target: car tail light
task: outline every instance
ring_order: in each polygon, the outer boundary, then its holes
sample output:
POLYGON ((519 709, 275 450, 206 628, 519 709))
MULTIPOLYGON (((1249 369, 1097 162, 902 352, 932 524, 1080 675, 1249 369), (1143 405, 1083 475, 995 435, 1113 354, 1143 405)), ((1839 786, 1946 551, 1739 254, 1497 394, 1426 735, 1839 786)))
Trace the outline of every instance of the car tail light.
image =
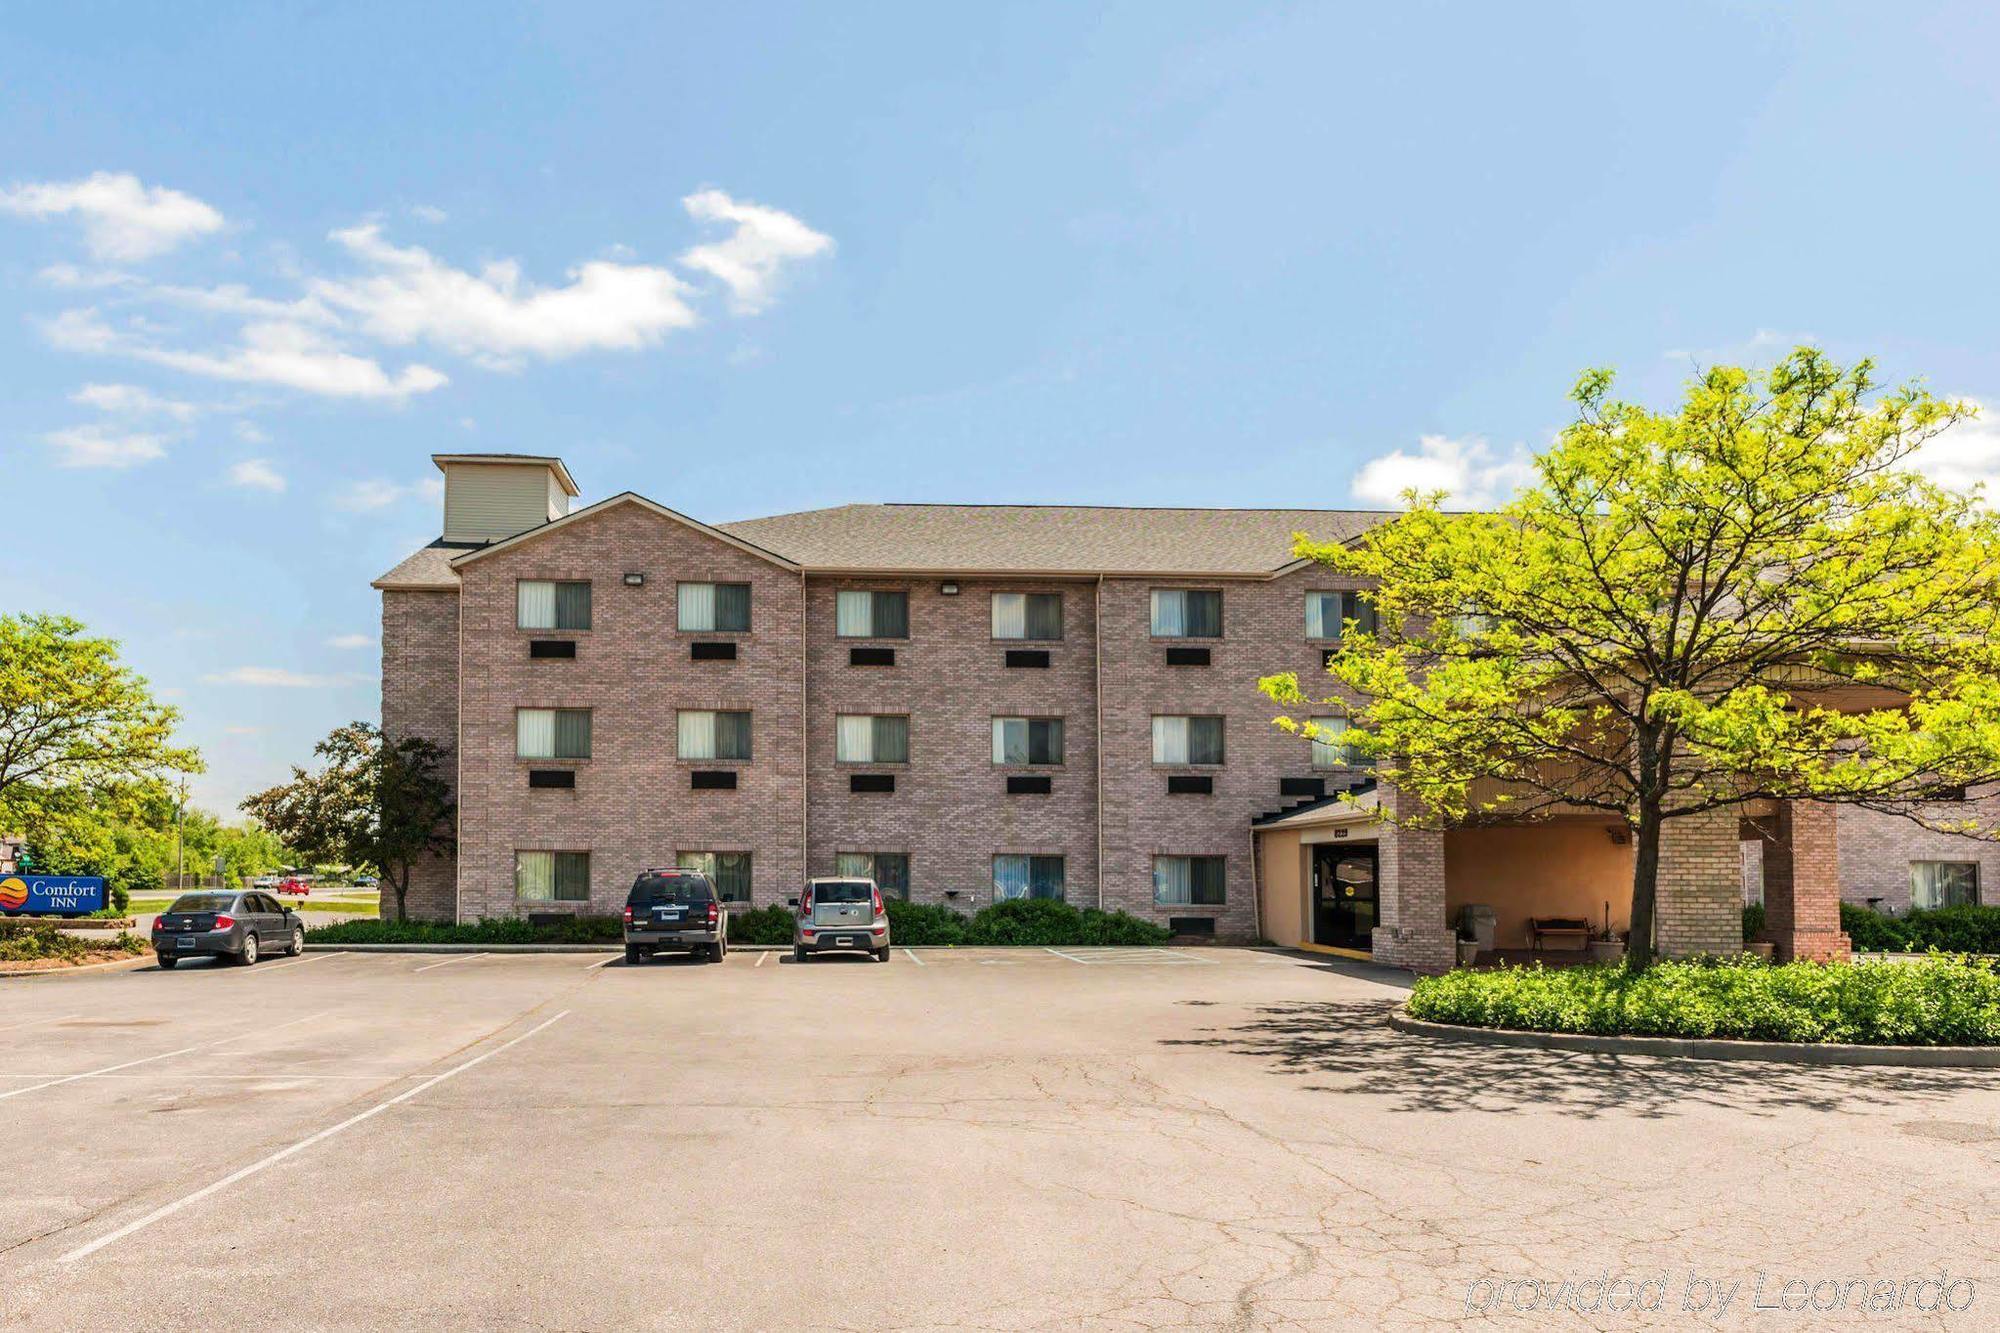
POLYGON ((623 921, 626 926, 630 926, 633 921, 633 908, 629 903, 624 907, 623 914, 623 921))
POLYGON ((712 927, 718 925, 720 909, 718 901, 710 900, 707 909, 707 924, 712 927))
POLYGON ((885 906, 879 887, 871 887, 872 915, 878 917, 885 914, 885 906))
POLYGON ((809 917, 813 911, 813 897, 809 887, 800 901, 800 911, 809 917))
POLYGON ((152 924, 152 930, 156 932, 167 928, 164 916, 157 916, 152 924))
POLYGON ((227 930, 232 928, 236 923, 233 917, 225 913, 215 915, 213 930, 227 930))

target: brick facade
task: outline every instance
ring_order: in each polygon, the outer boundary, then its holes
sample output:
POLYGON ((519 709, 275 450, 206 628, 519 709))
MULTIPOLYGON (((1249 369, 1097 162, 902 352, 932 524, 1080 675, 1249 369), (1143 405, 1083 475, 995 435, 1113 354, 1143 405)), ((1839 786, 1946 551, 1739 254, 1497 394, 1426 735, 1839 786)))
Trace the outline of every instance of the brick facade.
POLYGON ((1841 930, 1839 918, 1840 888, 1838 813, 1832 806, 1810 802, 1783 802, 1774 820, 1773 836, 1763 840, 1763 883, 1767 918, 1763 937, 1773 942, 1776 959, 1826 961, 1848 957, 1852 946, 1841 930))
MULTIPOLYGON (((459 596, 454 592, 384 590, 382 613, 382 730, 391 740, 413 737, 429 740, 444 751, 443 773, 455 786, 457 777, 459 596)), ((446 921, 453 916, 455 891, 455 859, 432 857, 412 867, 406 909, 411 918, 446 921)))
POLYGON ((1741 817, 1735 807, 1725 807, 1666 820, 1662 826, 1656 893, 1655 945, 1662 956, 1677 957, 1705 954, 1732 955, 1742 952, 1741 817))
MULTIPOLYGON (((1439 831, 1384 824, 1378 836, 1379 925, 1373 932, 1372 954, 1378 961, 1427 974, 1443 973, 1456 965, 1456 933, 1447 922, 1446 897, 1445 836, 1439 831)), ((1378 806, 1387 818, 1408 813, 1408 797, 1385 785, 1379 790, 1378 806)))

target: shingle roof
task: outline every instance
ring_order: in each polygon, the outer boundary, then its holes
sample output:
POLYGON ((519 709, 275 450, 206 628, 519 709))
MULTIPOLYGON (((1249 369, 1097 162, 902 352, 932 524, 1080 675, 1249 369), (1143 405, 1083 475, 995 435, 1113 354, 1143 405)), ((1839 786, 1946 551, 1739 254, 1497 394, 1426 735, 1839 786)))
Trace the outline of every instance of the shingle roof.
MULTIPOLYGON (((1347 540, 1395 515, 1387 512, 1347 510, 1143 508, 1049 505, 855 504, 713 525, 719 530, 813 571, 1192 576, 1255 576, 1269 574, 1292 563, 1292 533, 1303 531, 1320 540, 1347 540)), ((455 588, 459 580, 448 561, 473 547, 436 543, 421 549, 376 581, 376 587, 455 588)))
POLYGON ((958 572, 1259 575, 1292 563, 1292 533, 1302 530, 1321 540, 1347 540, 1394 515, 1381 512, 1344 510, 1140 508, 1049 505, 857 504, 716 525, 812 570, 958 572))

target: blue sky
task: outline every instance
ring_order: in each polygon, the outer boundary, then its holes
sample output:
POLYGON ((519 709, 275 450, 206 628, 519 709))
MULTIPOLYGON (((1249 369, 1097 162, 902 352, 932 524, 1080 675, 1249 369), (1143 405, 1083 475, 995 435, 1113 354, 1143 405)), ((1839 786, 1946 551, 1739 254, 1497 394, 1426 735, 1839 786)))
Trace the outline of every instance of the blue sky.
MULTIPOLYGON (((2000 22, 1988 5, 918 5, 70 4, 11 8, 0 36, 0 471, 7 497, 0 608, 65 611, 122 640, 211 761, 196 797, 218 810, 284 773, 335 722, 376 712, 376 575, 438 531, 432 451, 505 450, 562 454, 590 500, 629 488, 713 521, 867 499, 1346 506, 1425 478, 1486 499, 1565 417, 1564 392, 1585 365, 1617 366, 1627 393, 1664 400, 1698 361, 1767 358, 1803 337, 1954 394, 2000 402, 1993 234, 2000 22)), ((2000 471, 2000 433, 1982 426, 1956 445, 1963 476, 2000 471)))

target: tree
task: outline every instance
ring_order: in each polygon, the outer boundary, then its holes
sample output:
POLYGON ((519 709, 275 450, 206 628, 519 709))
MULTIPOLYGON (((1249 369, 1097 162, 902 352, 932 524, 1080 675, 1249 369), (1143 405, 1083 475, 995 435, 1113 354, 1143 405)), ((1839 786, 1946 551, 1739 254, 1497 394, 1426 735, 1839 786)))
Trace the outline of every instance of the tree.
POLYGON ((28 785, 50 792, 73 787, 89 791, 202 770, 197 751, 171 744, 179 712, 155 701, 145 680, 120 663, 116 641, 85 637, 84 625, 65 616, 0 614, 0 811, 28 785))
POLYGON ((389 742, 375 726, 357 721, 337 728, 314 748, 326 765, 315 774, 294 766, 292 781, 248 797, 241 805, 262 827, 279 837, 306 861, 375 867, 394 891, 396 920, 404 920, 412 868, 424 857, 448 854, 454 845, 449 826, 455 808, 447 782, 439 775, 443 751, 419 737, 389 742))
MULTIPOLYGON (((2000 522, 1977 495, 1943 490, 1911 469, 1920 446, 1970 413, 1913 385, 1879 395, 1870 362, 1844 369, 1803 347, 1766 372, 1717 367, 1690 383, 1678 411, 1660 413, 1611 399, 1609 372, 1587 372, 1573 393, 1578 417, 1535 462, 1535 480, 1497 513, 1445 513, 1439 496, 1410 495, 1410 510, 1347 546, 1298 539, 1298 554, 1377 583, 1378 631, 1349 630, 1327 667, 1339 693, 1314 707, 1349 714, 1348 740, 1377 759, 1380 776, 1417 798, 1416 820, 1429 826, 1597 809, 1625 821, 1635 843, 1630 959, 1639 968, 1651 961, 1661 829, 1671 821, 1757 797, 1844 803, 1885 810, 1955 832, 1995 836, 1974 819, 1940 819, 1926 803, 1947 788, 2000 779, 2000 522)), ((1293 675, 1265 679, 1265 692, 1296 714, 1313 702, 1293 675)), ((1290 712, 1278 725, 1311 732, 1290 712)))

